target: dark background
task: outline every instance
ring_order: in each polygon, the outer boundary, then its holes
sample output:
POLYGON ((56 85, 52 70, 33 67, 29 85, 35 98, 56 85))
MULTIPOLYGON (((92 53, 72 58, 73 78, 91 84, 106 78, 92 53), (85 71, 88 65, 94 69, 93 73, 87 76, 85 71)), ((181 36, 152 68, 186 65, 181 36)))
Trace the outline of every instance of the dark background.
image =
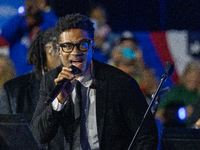
POLYGON ((200 26, 200 0, 95 0, 52 0, 52 5, 54 9, 59 16, 64 16, 65 14, 78 12, 87 15, 90 9, 94 3, 99 3, 103 5, 106 9, 108 17, 108 23, 112 28, 114 32, 120 32, 124 30, 139 31, 160 31, 172 29, 182 30, 186 29, 187 30, 199 30, 200 26))

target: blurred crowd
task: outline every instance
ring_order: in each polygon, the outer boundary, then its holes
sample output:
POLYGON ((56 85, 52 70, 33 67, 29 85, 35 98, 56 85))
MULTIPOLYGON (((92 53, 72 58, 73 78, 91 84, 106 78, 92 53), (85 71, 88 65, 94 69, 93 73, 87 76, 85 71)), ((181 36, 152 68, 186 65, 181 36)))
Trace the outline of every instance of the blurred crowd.
MULTIPOLYGON (((9 56, 0 55, 0 72, 1 76, 0 83, 0 90, 4 87, 0 96, 1 96, 0 103, 6 99, 9 99, 5 93, 9 88, 10 80, 14 81, 13 78, 17 78, 17 84, 19 87, 22 82, 19 77, 26 75, 33 77, 37 84, 31 85, 38 94, 39 90, 39 84, 44 73, 60 65, 61 64, 56 49, 54 36, 48 32, 54 33, 53 28, 59 16, 56 15, 47 0, 39 0, 33 2, 32 0, 25 0, 25 14, 14 16, 2 29, 1 36, 9 42, 9 56)), ((148 103, 150 102, 158 87, 159 83, 159 79, 154 69, 149 67, 144 61, 143 56, 143 52, 137 39, 132 31, 124 31, 120 33, 114 33, 107 22, 107 16, 106 9, 101 5, 95 5, 89 10, 88 15, 94 24, 95 30, 95 50, 93 56, 96 59, 101 62, 107 63, 116 67, 122 70, 131 76, 136 79, 146 98, 148 103)), ((168 92, 158 97, 159 101, 158 108, 156 108, 155 118, 159 120, 164 127, 181 127, 200 128, 200 113, 197 112, 200 110, 200 64, 198 60, 188 63, 183 74, 182 75, 178 84, 172 86, 168 92), (177 112, 181 108, 185 108, 185 118, 181 119, 177 112)), ((17 110, 7 111, 5 106, 1 113, 28 113, 27 119, 30 121, 34 110, 28 111, 29 107, 22 109, 25 111, 18 112, 17 110)), ((35 98, 34 103, 34 108, 36 104, 35 98)), ((31 82, 28 78, 26 82, 31 82)), ((10 90, 14 90, 10 86, 10 90)))

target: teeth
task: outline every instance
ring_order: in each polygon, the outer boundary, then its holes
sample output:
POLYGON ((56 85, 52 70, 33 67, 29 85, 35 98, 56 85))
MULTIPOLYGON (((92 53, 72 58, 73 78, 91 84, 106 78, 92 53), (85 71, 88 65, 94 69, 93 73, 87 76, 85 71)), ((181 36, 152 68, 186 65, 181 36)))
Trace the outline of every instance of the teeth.
POLYGON ((72 63, 81 63, 83 61, 72 61, 72 63))
POLYGON ((75 60, 77 61, 72 61, 75 62, 82 62, 84 60, 75 60))

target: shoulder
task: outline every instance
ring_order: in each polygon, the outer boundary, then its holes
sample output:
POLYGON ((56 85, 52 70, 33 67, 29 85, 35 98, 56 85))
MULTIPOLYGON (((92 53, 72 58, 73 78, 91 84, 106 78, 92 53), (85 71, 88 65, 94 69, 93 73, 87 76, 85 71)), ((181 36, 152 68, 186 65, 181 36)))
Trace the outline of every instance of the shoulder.
POLYGON ((48 78, 53 78, 57 77, 57 76, 62 70, 63 65, 61 65, 53 69, 46 73, 45 73, 44 77, 50 79, 48 78))
POLYGON ((135 83, 137 84, 134 78, 133 78, 129 75, 121 70, 115 67, 108 64, 107 64, 94 60, 95 73, 95 77, 103 79, 104 78, 110 82, 121 82, 119 83, 123 82, 124 84, 131 83, 135 83))
POLYGON ((24 75, 23 75, 10 80, 5 83, 4 82, 3 89, 3 90, 8 92, 12 94, 15 94, 17 91, 22 90, 26 90, 30 85, 35 84, 39 84, 39 80, 37 80, 34 73, 29 73, 24 75))
POLYGON ((12 86, 18 84, 16 85, 20 85, 26 83, 30 80, 32 75, 33 75, 33 73, 29 73, 21 76, 19 76, 6 82, 5 85, 6 86, 12 86))
POLYGON ((123 76, 127 78, 132 78, 131 76, 119 69, 111 65, 104 63, 94 60, 94 62, 95 72, 99 72, 101 71, 105 74, 109 76, 109 75, 113 75, 113 74, 117 77, 118 75, 123 76))
POLYGON ((50 72, 45 73, 45 75, 43 77, 42 81, 42 85, 49 86, 50 86, 50 87, 55 85, 54 81, 55 77, 56 79, 58 75, 62 70, 63 65, 60 65, 60 66, 54 69, 49 71, 50 72))

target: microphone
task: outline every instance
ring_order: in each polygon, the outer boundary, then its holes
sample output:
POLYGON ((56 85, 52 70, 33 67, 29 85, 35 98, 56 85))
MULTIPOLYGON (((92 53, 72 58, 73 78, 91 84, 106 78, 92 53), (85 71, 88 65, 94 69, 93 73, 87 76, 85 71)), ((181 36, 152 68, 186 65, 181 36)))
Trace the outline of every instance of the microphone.
POLYGON ((170 76, 174 74, 175 70, 175 68, 174 63, 172 64, 171 65, 168 71, 168 75, 170 76))
MULTIPOLYGON (((69 81, 68 79, 64 78, 64 79, 58 82, 57 84, 52 90, 47 97, 47 100, 45 102, 46 105, 50 105, 48 104, 53 101, 62 90, 66 85, 69 81)), ((73 65, 69 67, 72 68, 72 72, 74 75, 78 73, 79 71, 80 73, 80 69, 79 69, 75 66, 74 67, 73 65)))
POLYGON ((170 76, 174 74, 175 70, 175 67, 173 62, 171 65, 169 61, 167 61, 165 65, 166 65, 166 72, 168 76, 170 76))

